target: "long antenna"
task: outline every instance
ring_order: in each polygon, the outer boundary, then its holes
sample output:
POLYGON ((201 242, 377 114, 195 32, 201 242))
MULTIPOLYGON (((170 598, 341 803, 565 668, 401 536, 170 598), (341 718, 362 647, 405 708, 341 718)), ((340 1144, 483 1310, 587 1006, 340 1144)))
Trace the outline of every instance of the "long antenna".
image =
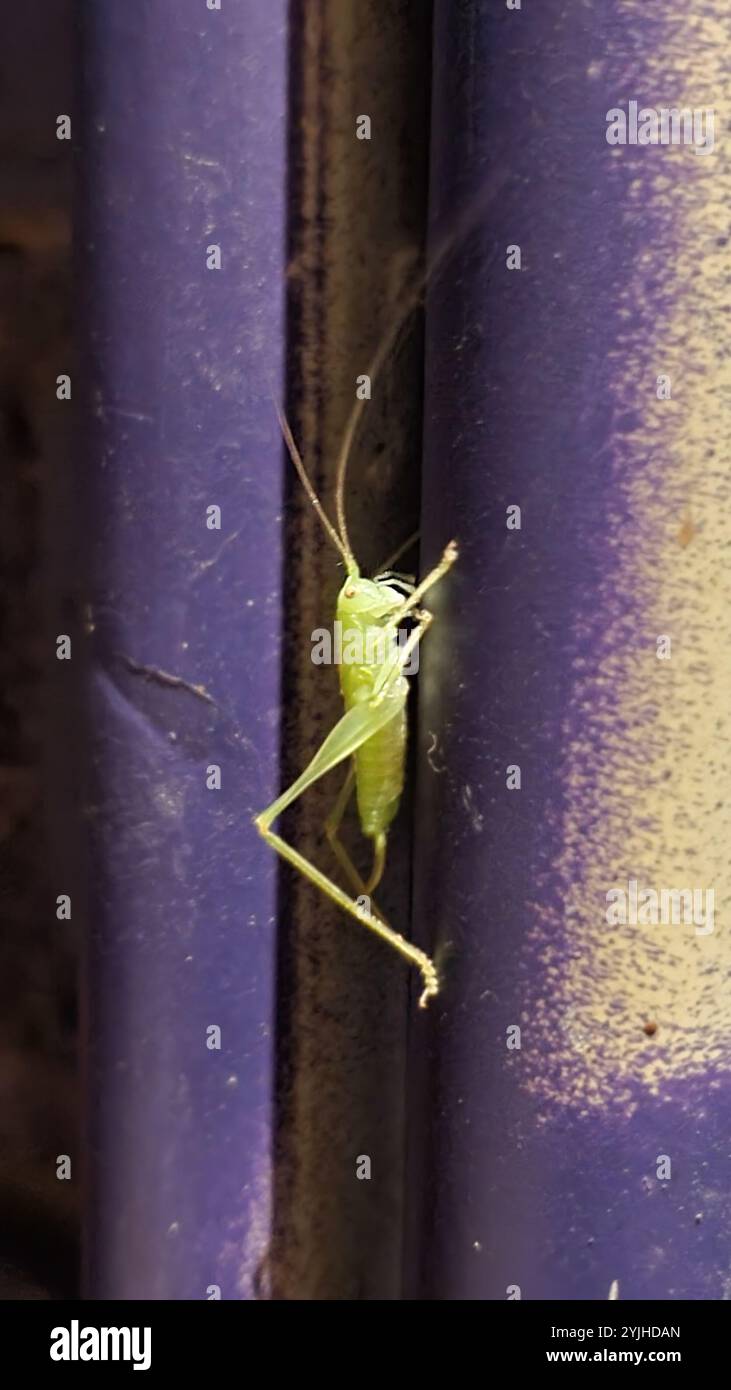
POLYGON ((383 574, 387 572, 393 572, 393 567, 412 547, 419 540, 420 534, 420 529, 417 529, 400 544, 396 550, 383 561, 379 567, 379 574, 383 574))
MULTIPOLYGON (((405 294, 401 312, 392 316, 392 326, 384 336, 369 366, 367 373, 373 383, 384 361, 398 339, 407 317, 420 301, 429 282, 443 261, 477 223, 478 217, 506 180, 508 173, 507 166, 495 172, 467 209, 451 233, 443 238, 411 290, 405 294)), ((365 404, 365 399, 357 398, 352 407, 338 457, 336 475, 336 519, 344 547, 352 555, 345 512, 345 486, 348 462, 354 438, 365 404)))
MULTIPOLYGON (((354 438, 366 402, 361 398, 357 398, 351 410, 338 457, 336 475, 336 517, 338 526, 346 546, 350 549, 350 544, 345 511, 345 487, 347 468, 354 438)), ((384 335, 375 354, 368 367, 367 374, 372 382, 376 379, 384 362, 393 348, 412 309, 416 307, 422 294, 426 276, 418 281, 412 294, 406 297, 401 313, 393 314, 392 321, 393 327, 384 335)))
POLYGON ((353 573, 358 568, 347 538, 343 541, 325 511, 310 480, 287 419, 278 401, 274 397, 274 403, 281 430, 289 453, 306 493, 330 540, 342 556, 349 573, 353 573))

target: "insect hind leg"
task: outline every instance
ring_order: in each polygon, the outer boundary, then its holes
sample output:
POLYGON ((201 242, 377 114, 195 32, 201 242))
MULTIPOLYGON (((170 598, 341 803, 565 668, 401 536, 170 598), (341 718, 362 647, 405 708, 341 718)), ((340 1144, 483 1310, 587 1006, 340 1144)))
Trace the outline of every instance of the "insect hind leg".
POLYGON ((365 883, 352 861, 338 834, 346 808, 352 795, 355 779, 355 769, 351 763, 347 776, 334 805, 324 824, 324 831, 329 844, 350 885, 359 896, 366 896, 368 891, 365 883))
MULTIPOLYGON (((386 833, 382 832, 375 837, 372 870, 366 882, 355 867, 338 833, 346 808, 351 797, 355 781, 355 769, 352 764, 332 810, 325 821, 324 830, 331 848, 352 887, 359 896, 371 896, 381 881, 385 867, 387 839, 386 833)), ((384 917, 379 908, 378 915, 384 917)))
POLYGON ((393 947, 410 963, 420 970, 424 986, 419 1001, 419 1007, 425 1008, 429 999, 439 992, 439 977, 433 961, 419 948, 395 931, 382 919, 350 897, 314 865, 257 818, 256 825, 265 840, 273 849, 338 906, 393 947))
POLYGON ((304 772, 276 801, 253 819, 260 834, 272 848, 334 903, 389 944, 421 972, 424 986, 419 1002, 420 1007, 425 1007, 429 999, 438 993, 439 981, 436 967, 428 955, 393 929, 381 918, 357 902, 313 864, 272 830, 272 822, 310 786, 332 768, 350 757, 358 748, 393 716, 393 710, 380 696, 346 712, 327 738, 304 772))

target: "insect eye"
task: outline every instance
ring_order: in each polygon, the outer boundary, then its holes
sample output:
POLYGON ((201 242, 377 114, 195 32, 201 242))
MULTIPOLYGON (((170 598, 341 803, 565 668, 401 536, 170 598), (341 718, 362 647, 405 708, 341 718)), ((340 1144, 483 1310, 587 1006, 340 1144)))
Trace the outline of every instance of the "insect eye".
POLYGON ((345 597, 350 599, 354 597, 356 593, 356 589, 350 585, 345 591, 345 597))

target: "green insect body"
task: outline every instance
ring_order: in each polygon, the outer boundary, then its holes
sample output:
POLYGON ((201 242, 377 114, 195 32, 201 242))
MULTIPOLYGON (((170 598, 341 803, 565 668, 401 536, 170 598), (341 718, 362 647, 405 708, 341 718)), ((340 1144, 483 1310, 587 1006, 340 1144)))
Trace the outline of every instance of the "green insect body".
MULTIPOLYGON (((403 595, 385 582, 365 580, 358 577, 349 579, 340 592, 335 619, 340 622, 345 644, 349 639, 363 660, 339 663, 340 685, 346 711, 371 698, 376 685, 390 668, 392 672, 398 663, 398 638, 384 626, 403 603, 403 595)), ((356 797, 362 834, 380 845, 398 810, 404 783, 407 727, 406 712, 408 682, 402 674, 393 677, 384 698, 393 707, 393 716, 386 725, 365 742, 354 754, 356 797)))
POLYGON ((337 489, 337 530, 323 509, 308 476, 285 417, 278 411, 281 427, 291 457, 310 500, 328 536, 344 560, 347 576, 338 596, 336 613, 344 638, 343 651, 356 644, 356 659, 340 662, 340 683, 345 711, 300 777, 253 821, 269 845, 338 906, 387 942, 422 973, 421 1007, 438 992, 440 981, 432 958, 392 928, 370 898, 385 869, 388 829, 397 812, 404 784, 408 682, 405 675, 413 653, 433 619, 431 614, 420 607, 422 596, 451 568, 457 557, 456 544, 450 542, 436 567, 416 586, 386 570, 372 579, 362 577, 349 541, 344 511, 344 483, 346 462, 354 427, 352 416, 339 461, 337 489), (355 898, 271 829, 278 816, 314 783, 341 763, 348 766, 345 782, 325 826, 328 841, 355 898), (364 882, 337 833, 354 787, 362 832, 373 844, 373 863, 369 879, 364 882), (404 618, 414 622, 406 641, 397 640, 404 618))

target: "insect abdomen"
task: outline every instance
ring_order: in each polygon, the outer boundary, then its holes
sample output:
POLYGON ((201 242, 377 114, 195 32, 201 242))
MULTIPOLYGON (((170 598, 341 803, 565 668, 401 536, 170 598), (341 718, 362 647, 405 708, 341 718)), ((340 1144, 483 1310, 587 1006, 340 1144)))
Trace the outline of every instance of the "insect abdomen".
POLYGON ((401 680, 404 690, 400 690, 394 717, 355 753, 356 773, 356 797, 363 836, 374 838, 387 829, 397 812, 404 783, 406 739, 406 705, 407 681, 401 680))
MULTIPOLYGON (((374 839, 387 829, 397 812, 404 784, 407 727, 405 706, 408 693, 408 682, 403 676, 394 674, 383 697, 393 708, 393 717, 355 751, 356 797, 363 836, 374 839)), ((351 616, 343 636, 344 649, 347 641, 360 634, 362 651, 371 657, 363 663, 343 663, 340 668, 340 683, 346 709, 370 699, 387 669, 392 672, 398 649, 395 636, 384 634, 383 627, 351 616)))

